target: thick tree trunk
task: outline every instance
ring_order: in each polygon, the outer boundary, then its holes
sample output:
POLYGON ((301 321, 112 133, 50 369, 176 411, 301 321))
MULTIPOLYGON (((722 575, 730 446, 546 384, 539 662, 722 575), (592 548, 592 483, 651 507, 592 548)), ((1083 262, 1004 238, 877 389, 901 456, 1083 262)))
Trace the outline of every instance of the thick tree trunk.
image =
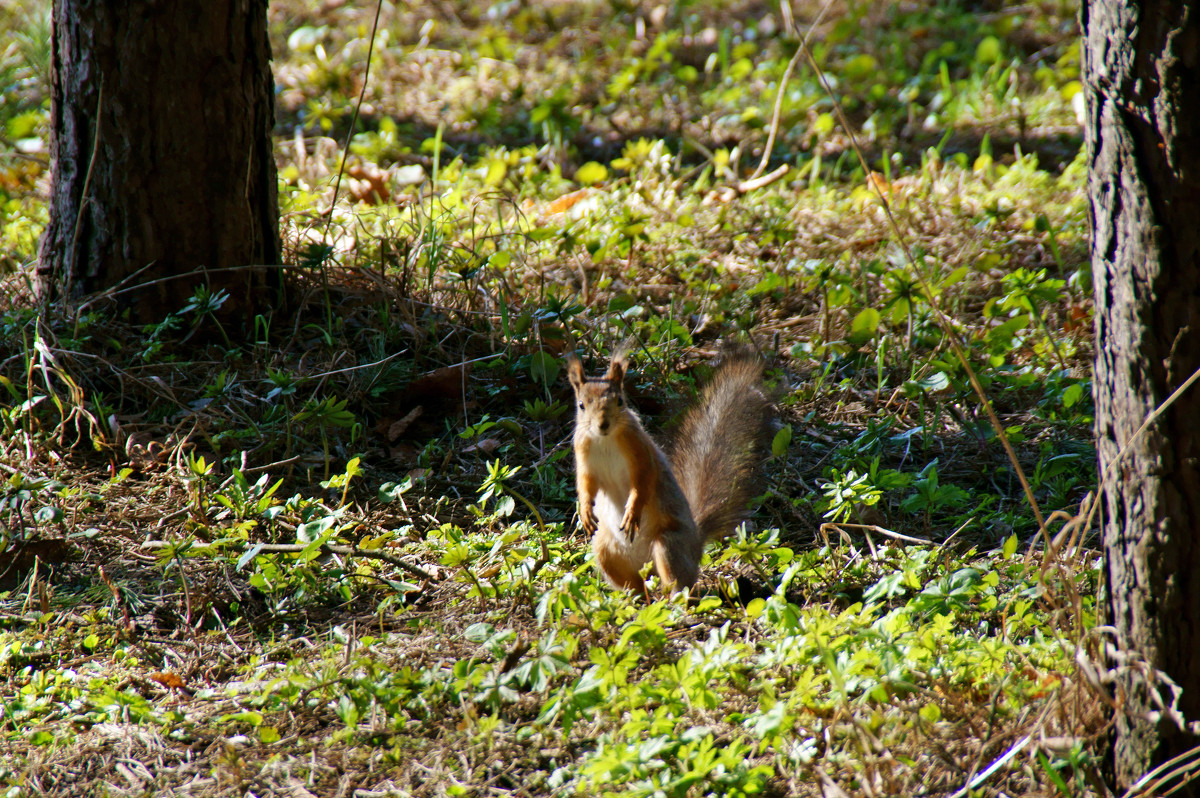
MULTIPOLYGON (((1116 630, 1117 646, 1165 674, 1183 689, 1177 707, 1188 723, 1200 719, 1200 387, 1190 390, 1138 439, 1111 473, 1107 471, 1144 419, 1200 366, 1200 20, 1197 0, 1086 0, 1081 12, 1088 117, 1086 133, 1093 232, 1092 255, 1096 303, 1095 401, 1102 498, 1108 620, 1116 630)), ((1153 767, 1200 743, 1163 712, 1174 700, 1171 689, 1134 668, 1124 668, 1117 684, 1120 705, 1113 754, 1117 787, 1124 789, 1153 767)), ((1178 795, 1200 795, 1195 786, 1178 795)))
POLYGON ((40 245, 39 281, 44 291, 75 297, 113 288, 145 287, 119 296, 144 320, 160 320, 169 312, 179 310, 199 283, 230 292, 230 310, 253 313, 276 295, 263 289, 279 284, 277 269, 212 271, 250 265, 275 264, 279 262, 277 179, 272 150, 274 99, 266 16, 267 0, 54 0, 51 220, 40 245))

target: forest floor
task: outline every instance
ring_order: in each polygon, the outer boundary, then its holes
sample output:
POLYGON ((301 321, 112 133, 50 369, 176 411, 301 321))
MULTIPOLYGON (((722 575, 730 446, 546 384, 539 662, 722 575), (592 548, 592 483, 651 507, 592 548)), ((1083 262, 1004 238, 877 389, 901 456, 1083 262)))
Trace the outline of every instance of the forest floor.
POLYGON ((1086 514, 1096 479, 1091 412, 1092 311, 1075 3, 796 3, 794 26, 773 3, 726 1, 698 4, 515 2, 384 5, 361 3, 271 3, 287 306, 238 331, 221 322, 220 299, 203 292, 153 325, 131 325, 111 297, 43 305, 30 288, 37 237, 46 219, 49 8, 0 0, 0 91, 0 555, 0 787, 5 795, 379 796, 508 795, 1099 795, 1109 711, 1093 684, 1098 551, 1086 514), (572 350, 597 374, 615 345, 636 341, 628 392, 652 433, 665 440, 728 340, 750 343, 764 359, 778 417, 752 524, 710 550, 695 590, 647 603, 601 582, 575 515, 571 397, 562 362, 572 350))

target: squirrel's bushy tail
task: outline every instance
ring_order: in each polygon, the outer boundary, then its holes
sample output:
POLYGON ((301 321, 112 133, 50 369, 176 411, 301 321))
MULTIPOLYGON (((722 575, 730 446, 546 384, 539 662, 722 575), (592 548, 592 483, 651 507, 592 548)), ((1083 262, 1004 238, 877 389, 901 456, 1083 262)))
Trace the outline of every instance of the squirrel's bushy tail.
POLYGON ((748 516, 747 502, 759 492, 757 477, 770 435, 771 406, 762 383, 762 360, 749 349, 736 348, 727 351, 712 379, 702 392, 701 399, 686 415, 678 431, 670 457, 675 476, 686 496, 702 540, 707 542, 729 534, 748 516))

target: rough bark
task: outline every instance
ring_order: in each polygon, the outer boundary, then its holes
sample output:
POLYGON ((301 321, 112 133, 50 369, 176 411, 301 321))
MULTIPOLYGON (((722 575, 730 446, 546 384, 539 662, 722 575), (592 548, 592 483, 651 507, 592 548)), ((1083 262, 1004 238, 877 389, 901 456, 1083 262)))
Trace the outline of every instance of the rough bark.
POLYGON ((266 288, 279 284, 277 269, 213 271, 250 265, 279 263, 277 180, 272 148, 274 97, 267 32, 267 0, 132 0, 114 3, 103 0, 54 0, 51 219, 40 246, 39 283, 44 292, 75 297, 113 288, 147 287, 119 295, 144 320, 158 320, 181 307, 199 283, 229 291, 231 308, 251 313, 276 296, 266 288))
MULTIPOLYGON (((1145 418, 1200 366, 1200 20, 1197 0, 1086 0, 1081 10, 1088 117, 1086 133, 1093 235, 1092 259, 1096 304, 1095 405, 1102 496, 1108 622, 1116 629, 1116 646, 1170 677, 1183 689, 1177 707, 1188 723, 1200 719, 1200 390, 1191 389, 1137 440, 1115 468, 1108 470, 1145 418)), ((1156 765, 1200 743, 1161 711, 1174 701, 1170 688, 1133 667, 1123 668, 1117 681, 1118 712, 1112 761, 1117 786, 1123 790, 1156 765)), ((1110 664, 1115 668, 1132 662, 1118 656, 1110 664)), ((1178 795, 1200 795, 1196 785, 1178 795)))

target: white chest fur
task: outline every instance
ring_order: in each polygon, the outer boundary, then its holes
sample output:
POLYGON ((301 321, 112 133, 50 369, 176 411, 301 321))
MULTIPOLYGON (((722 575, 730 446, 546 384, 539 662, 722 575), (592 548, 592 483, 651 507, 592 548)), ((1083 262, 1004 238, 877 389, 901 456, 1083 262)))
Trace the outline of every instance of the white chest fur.
POLYGON ((599 524, 609 531, 618 547, 624 550, 626 556, 633 561, 644 563, 650 559, 649 535, 637 535, 631 545, 621 531, 621 524, 629 494, 631 481, 628 464, 619 447, 611 436, 598 435, 593 439, 587 455, 589 472, 597 477, 597 492, 594 504, 594 510, 599 524))

